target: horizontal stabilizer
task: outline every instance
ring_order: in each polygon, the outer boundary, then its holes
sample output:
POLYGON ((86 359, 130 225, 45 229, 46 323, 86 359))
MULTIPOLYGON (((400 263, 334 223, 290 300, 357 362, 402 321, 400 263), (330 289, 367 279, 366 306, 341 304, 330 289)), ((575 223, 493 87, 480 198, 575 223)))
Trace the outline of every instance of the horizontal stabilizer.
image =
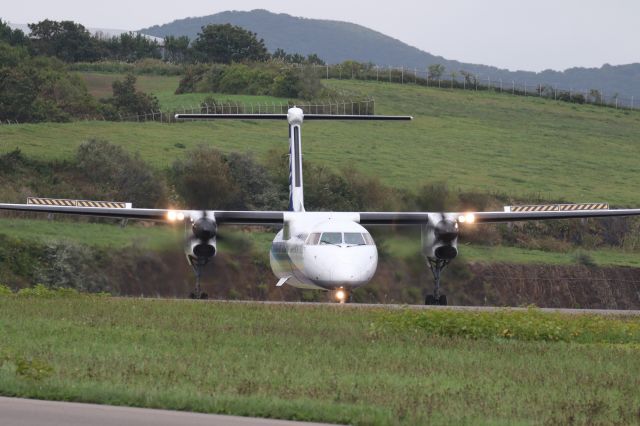
MULTIPOLYGON (((221 119, 268 120, 287 120, 287 114, 176 114, 175 117, 178 120, 198 120, 221 119)), ((326 114, 304 114, 304 120, 339 120, 378 121, 404 121, 413 120, 412 116, 373 115, 348 115, 326 114)))

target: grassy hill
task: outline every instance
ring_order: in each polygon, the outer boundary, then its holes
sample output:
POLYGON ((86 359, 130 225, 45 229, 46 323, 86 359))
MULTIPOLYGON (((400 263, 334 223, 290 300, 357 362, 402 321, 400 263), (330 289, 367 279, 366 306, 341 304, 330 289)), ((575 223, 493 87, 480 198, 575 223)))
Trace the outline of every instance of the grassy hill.
MULTIPOLYGON (((385 184, 413 190, 426 182, 447 182, 450 187, 485 192, 497 192, 520 197, 538 195, 548 199, 586 202, 605 201, 622 206, 639 205, 637 164, 640 150, 637 140, 640 130, 640 112, 626 111, 490 93, 479 93, 383 83, 330 80, 324 84, 356 97, 367 95, 376 98, 377 113, 412 114, 416 119, 409 123, 388 123, 308 122, 303 131, 305 159, 337 169, 354 167, 366 174, 379 176, 385 184)), ((27 155, 45 159, 67 159, 81 142, 92 137, 103 138, 139 153, 149 162, 160 168, 165 168, 186 149, 203 143, 228 151, 251 151, 260 159, 271 148, 286 153, 286 128, 280 123, 243 121, 169 124, 147 123, 79 122, 74 123, 0 126, 0 153, 19 148, 27 155)), ((158 96, 165 107, 189 103, 195 99, 173 94, 175 77, 149 77, 141 82, 158 96)), ((223 99, 233 97, 226 95, 215 95, 223 99)))
POLYGON ((432 55, 391 37, 360 25, 346 22, 295 17, 285 14, 277 14, 264 10, 254 10, 249 12, 229 11, 202 17, 191 17, 143 29, 139 32, 160 37, 171 35, 178 36, 187 35, 193 40, 203 25, 229 23, 251 30, 264 40, 270 52, 280 47, 289 52, 306 54, 315 53, 329 63, 338 63, 348 60, 354 60, 386 66, 403 66, 423 70, 431 64, 443 64, 449 73, 464 70, 480 75, 486 80, 488 75, 495 81, 500 78, 506 81, 514 80, 532 85, 541 84, 559 85, 564 88, 604 90, 607 95, 617 93, 627 98, 633 95, 638 99, 640 95, 640 67, 639 63, 617 66, 605 65, 600 68, 572 68, 561 72, 549 70, 538 73, 523 71, 514 72, 485 65, 471 64, 432 55))

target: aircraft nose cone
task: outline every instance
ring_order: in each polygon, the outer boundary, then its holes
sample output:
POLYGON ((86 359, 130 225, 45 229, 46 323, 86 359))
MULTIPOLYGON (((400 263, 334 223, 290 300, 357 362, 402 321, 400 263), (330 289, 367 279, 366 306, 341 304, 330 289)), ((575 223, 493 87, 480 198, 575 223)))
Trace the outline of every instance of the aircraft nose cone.
POLYGON ((458 234, 458 227, 456 223, 450 220, 441 220, 435 227, 435 234, 438 240, 445 242, 450 242, 457 238, 458 234))
MULTIPOLYGON (((378 261, 368 256, 356 257, 346 257, 338 259, 335 262, 331 272, 332 280, 339 283, 352 284, 370 280, 371 270, 376 268, 372 265, 378 261)), ((349 250, 348 248, 344 250, 349 250)))

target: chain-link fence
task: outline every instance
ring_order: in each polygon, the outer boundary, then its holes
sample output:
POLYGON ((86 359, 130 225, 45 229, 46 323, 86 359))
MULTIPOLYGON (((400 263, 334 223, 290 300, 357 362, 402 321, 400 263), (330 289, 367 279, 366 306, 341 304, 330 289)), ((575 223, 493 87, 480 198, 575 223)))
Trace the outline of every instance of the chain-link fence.
MULTIPOLYGON (((184 106, 168 111, 151 111, 145 114, 133 115, 118 115, 115 121, 129 121, 140 122, 155 121, 163 123, 176 123, 175 114, 247 114, 286 114, 289 108, 296 106, 302 109, 305 113, 314 114, 324 114, 335 115, 340 114, 363 115, 371 115, 375 113, 375 101, 372 97, 364 100, 329 100, 304 104, 284 103, 243 103, 239 102, 201 103, 197 105, 184 106)), ((98 118, 104 120, 104 116, 98 118)))
POLYGON ((581 104, 592 104, 617 108, 640 109, 640 100, 631 96, 624 96, 617 93, 606 93, 601 89, 581 89, 548 84, 534 84, 521 81, 509 80, 460 71, 462 72, 434 75, 426 69, 386 66, 381 66, 353 63, 354 64, 322 65, 297 65, 297 67, 311 67, 318 77, 328 79, 351 79, 406 84, 410 83, 424 86, 475 91, 492 91, 521 96, 535 96, 550 99, 581 104))

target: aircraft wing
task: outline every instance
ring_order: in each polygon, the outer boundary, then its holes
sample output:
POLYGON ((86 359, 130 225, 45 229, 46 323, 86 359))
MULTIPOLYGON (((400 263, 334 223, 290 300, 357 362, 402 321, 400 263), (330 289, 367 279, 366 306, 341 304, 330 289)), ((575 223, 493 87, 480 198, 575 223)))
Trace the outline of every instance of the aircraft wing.
MULTIPOLYGON (((122 219, 133 219, 171 222, 191 217, 195 219, 203 216, 203 212, 196 210, 147 209, 119 207, 89 207, 54 205, 20 204, 0 204, 0 210, 49 213, 54 214, 64 214, 122 219)), ((281 225, 284 220, 284 212, 274 211, 206 211, 207 215, 213 215, 217 223, 221 224, 244 225, 281 225)))
MULTIPOLYGON (((603 209, 601 210, 539 211, 504 211, 482 212, 457 212, 443 213, 450 217, 458 217, 460 222, 492 223, 521 221, 530 220, 544 220, 563 219, 605 217, 640 216, 640 209, 603 209)), ((360 223, 364 225, 414 225, 425 224, 429 222, 429 216, 440 215, 441 213, 425 212, 362 212, 360 215, 360 223)))

